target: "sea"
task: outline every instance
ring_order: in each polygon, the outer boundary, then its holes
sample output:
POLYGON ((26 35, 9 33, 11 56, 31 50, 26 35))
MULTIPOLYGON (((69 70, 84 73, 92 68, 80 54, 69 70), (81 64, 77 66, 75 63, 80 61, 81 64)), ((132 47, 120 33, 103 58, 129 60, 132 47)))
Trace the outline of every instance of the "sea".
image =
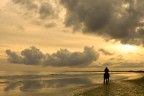
MULTIPOLYGON (((84 71, 78 72, 70 71, 72 72, 46 72, 28 71, 0 71, 0 96, 67 96, 75 91, 79 90, 83 90, 87 88, 91 88, 93 86, 100 86, 102 83, 103 85, 103 72, 84 71)), ((133 72, 110 72, 110 82, 118 80, 131 79, 137 78, 141 76, 139 73, 133 72)))

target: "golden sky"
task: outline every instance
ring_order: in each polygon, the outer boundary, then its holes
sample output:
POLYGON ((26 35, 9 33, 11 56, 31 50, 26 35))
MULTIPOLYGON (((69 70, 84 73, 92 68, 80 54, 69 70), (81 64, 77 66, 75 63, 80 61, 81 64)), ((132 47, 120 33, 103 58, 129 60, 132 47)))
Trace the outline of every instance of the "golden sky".
POLYGON ((142 70, 144 67, 144 60, 143 62, 144 50, 143 46, 144 44, 144 15, 143 8, 144 1, 142 0, 81 0, 1 0, 0 7, 0 70, 13 71, 21 70, 24 71, 52 71, 75 70, 100 70, 106 67, 109 67, 114 70, 131 70, 135 69, 142 70))

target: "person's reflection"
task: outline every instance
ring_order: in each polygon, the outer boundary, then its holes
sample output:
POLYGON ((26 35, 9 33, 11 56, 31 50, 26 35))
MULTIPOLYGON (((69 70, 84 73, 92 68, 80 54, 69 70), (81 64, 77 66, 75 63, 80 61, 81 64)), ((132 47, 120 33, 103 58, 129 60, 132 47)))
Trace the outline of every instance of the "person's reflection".
POLYGON ((111 93, 111 87, 112 86, 108 85, 103 87, 104 89, 104 96, 112 96, 111 93))

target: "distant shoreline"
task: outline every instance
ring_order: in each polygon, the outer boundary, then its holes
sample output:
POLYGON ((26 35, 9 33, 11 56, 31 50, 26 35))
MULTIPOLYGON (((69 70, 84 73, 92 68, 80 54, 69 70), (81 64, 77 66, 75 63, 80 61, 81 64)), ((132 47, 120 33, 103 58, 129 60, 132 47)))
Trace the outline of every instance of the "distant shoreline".
MULTIPOLYGON (((103 71, 64 71, 67 72, 105 72, 103 71)), ((141 73, 139 72, 144 73, 144 71, 143 71, 139 70, 141 71, 109 71, 112 72, 138 72, 141 73)))

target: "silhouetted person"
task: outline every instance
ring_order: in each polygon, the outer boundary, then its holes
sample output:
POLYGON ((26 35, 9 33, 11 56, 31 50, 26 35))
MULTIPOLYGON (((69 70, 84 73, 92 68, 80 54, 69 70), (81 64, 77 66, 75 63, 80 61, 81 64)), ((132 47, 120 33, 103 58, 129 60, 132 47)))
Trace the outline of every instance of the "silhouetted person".
POLYGON ((104 71, 106 72, 104 73, 108 73, 109 71, 110 70, 106 67, 104 71))
POLYGON ((104 83, 106 83, 106 85, 109 81, 109 77, 110 77, 109 73, 109 69, 106 67, 104 71, 105 72, 104 75, 104 83))

